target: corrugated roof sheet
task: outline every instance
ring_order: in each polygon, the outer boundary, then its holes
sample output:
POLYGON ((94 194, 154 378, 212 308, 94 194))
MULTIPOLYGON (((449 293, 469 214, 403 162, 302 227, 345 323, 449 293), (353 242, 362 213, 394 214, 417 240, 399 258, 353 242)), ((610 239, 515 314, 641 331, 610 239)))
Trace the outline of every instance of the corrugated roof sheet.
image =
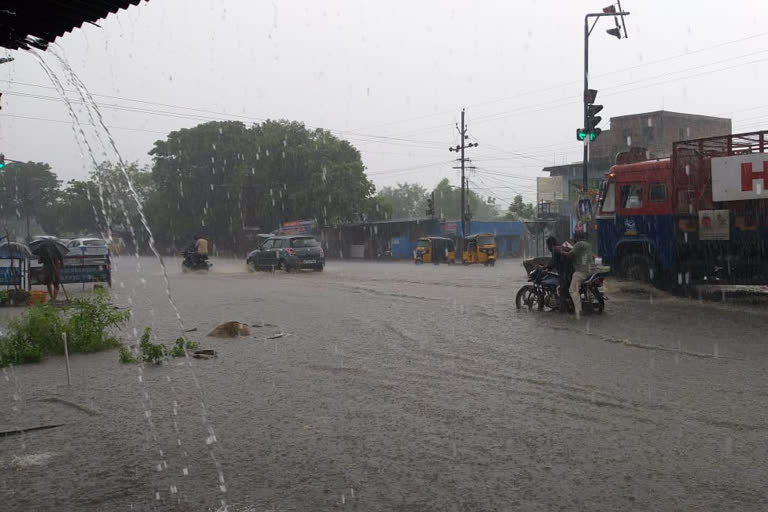
POLYGON ((110 14, 147 0, 4 0, 0 6, 0 47, 11 49, 26 49, 33 48, 44 49, 57 38, 87 23, 94 23, 110 14))

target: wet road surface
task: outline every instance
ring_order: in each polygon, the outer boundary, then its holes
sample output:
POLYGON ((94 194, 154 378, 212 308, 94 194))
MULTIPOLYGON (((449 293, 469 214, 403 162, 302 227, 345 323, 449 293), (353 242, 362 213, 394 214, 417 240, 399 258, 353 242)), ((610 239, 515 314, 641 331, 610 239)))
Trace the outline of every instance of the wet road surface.
MULTIPOLYGON (((248 273, 240 262, 216 259, 209 275, 181 274, 176 261, 169 262, 173 294, 189 337, 218 352, 216 360, 176 360, 159 367, 119 364, 116 351, 72 356, 73 387, 68 389, 62 357, 0 372, 1 430, 55 424, 64 426, 4 437, 0 434, 0 510, 216 510, 225 499, 231 510, 487 511, 526 510, 768 510, 768 440, 765 309, 678 299, 649 291, 623 292, 610 281, 605 315, 582 318, 515 310, 514 295, 525 279, 519 260, 503 261, 494 268, 331 261, 323 273, 248 273), (203 336, 217 324, 231 319, 254 325, 250 336, 216 340, 203 336)), ((174 311, 167 302, 160 270, 153 260, 122 258, 115 281, 116 302, 133 308, 133 323, 122 333, 127 340, 151 324, 160 341, 169 344, 180 334, 174 311)))

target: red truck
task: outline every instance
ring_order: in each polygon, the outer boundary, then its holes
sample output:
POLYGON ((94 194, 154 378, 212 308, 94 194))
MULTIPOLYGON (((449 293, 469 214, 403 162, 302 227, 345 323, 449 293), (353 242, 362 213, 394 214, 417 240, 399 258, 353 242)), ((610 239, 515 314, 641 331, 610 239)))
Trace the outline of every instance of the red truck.
POLYGON ((663 286, 685 285, 706 282, 761 284, 768 282, 768 192, 768 131, 734 134, 673 143, 671 158, 643 161, 644 150, 621 153, 600 186, 596 223, 599 257, 619 276, 648 280, 663 286))

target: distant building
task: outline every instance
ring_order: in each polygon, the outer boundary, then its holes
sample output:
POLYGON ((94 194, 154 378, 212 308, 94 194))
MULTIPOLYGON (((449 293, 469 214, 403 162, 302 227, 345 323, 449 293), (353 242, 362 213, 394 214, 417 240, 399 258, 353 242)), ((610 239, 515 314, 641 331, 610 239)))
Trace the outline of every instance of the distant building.
MULTIPOLYGON (((649 159, 669 157, 674 142, 733 133, 731 119, 716 117, 665 111, 659 111, 614 117, 610 118, 610 129, 604 130, 601 134, 590 146, 590 156, 588 170, 589 189, 597 189, 601 180, 615 162, 616 155, 633 147, 646 148, 649 159)), ((540 206, 540 212, 545 216, 572 216, 577 196, 577 190, 583 185, 583 169, 581 161, 568 164, 546 167, 542 169, 549 177, 558 179, 539 178, 537 185, 537 199, 540 206)))

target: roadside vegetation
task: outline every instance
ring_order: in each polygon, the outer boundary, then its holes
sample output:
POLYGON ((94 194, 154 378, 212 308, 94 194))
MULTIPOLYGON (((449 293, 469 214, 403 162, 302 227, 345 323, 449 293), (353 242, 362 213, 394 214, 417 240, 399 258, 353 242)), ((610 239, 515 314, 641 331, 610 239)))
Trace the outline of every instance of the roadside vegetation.
POLYGON ((33 305, 19 317, 10 321, 7 327, 7 333, 0 337, 0 367, 38 362, 48 355, 64 353, 64 337, 66 336, 69 353, 93 352, 115 348, 121 345, 113 332, 126 324, 130 316, 130 312, 113 309, 106 292, 97 290, 93 296, 74 300, 71 306, 33 305))
POLYGON ((198 343, 181 337, 177 338, 173 346, 169 348, 164 345, 151 342, 151 329, 147 326, 139 342, 138 346, 130 347, 123 345, 120 347, 119 356, 120 361, 124 363, 145 363, 160 364, 169 357, 181 357, 185 356, 185 351, 192 352, 200 348, 198 343))

